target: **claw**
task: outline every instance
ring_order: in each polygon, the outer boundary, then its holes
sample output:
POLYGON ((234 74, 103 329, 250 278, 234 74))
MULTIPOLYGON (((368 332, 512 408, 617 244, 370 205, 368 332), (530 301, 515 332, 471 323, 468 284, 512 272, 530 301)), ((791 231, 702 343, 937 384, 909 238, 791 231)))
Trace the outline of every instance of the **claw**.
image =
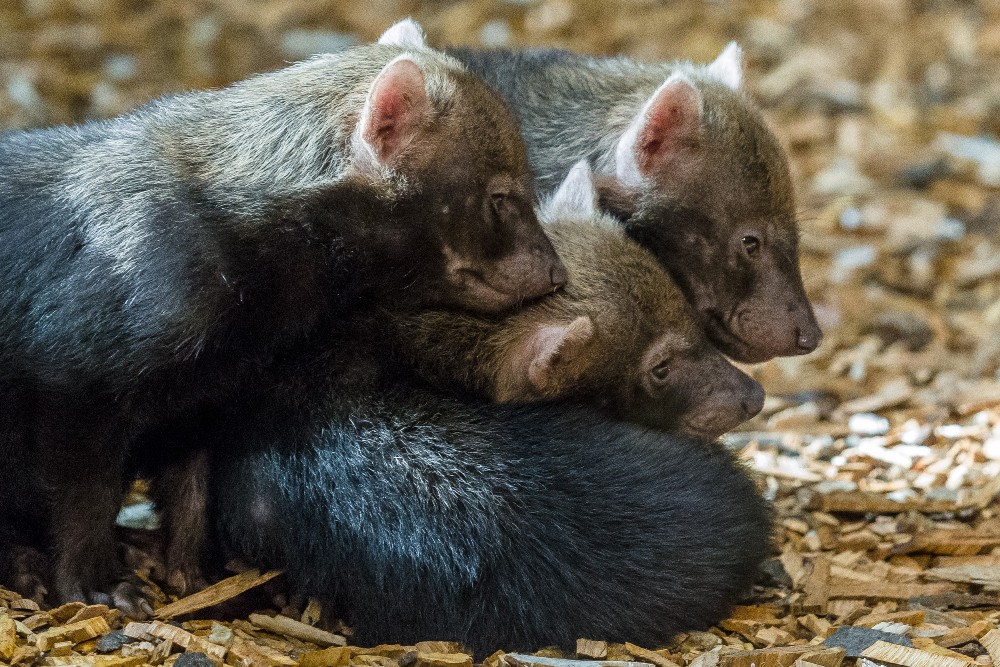
POLYGON ((111 597, 113 604, 127 616, 136 620, 144 620, 153 614, 153 609, 143 593, 141 587, 130 581, 122 581, 112 590, 111 597))
POLYGON ((142 581, 130 576, 128 579, 120 581, 109 591, 92 590, 85 593, 79 584, 64 585, 60 589, 64 593, 59 596, 60 602, 78 601, 87 604, 100 604, 117 608, 130 618, 136 620, 145 620, 153 614, 153 609, 147 598, 142 581))

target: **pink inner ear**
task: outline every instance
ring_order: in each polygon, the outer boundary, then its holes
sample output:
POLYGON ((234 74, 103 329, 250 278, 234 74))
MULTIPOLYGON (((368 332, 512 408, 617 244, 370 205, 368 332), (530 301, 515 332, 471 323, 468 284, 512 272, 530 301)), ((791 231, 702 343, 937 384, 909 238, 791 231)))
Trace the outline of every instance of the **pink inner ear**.
POLYGON ((699 129, 701 115, 699 94, 687 81, 679 80, 665 85, 656 95, 646 112, 646 122, 639 136, 636 146, 639 170, 643 175, 647 175, 656 168, 668 157, 696 137, 699 129))
POLYGON ((427 102, 423 75, 419 67, 411 60, 401 59, 388 66, 379 76, 373 86, 367 106, 362 135, 364 139, 374 150, 380 163, 389 163, 397 157, 417 133, 427 102))

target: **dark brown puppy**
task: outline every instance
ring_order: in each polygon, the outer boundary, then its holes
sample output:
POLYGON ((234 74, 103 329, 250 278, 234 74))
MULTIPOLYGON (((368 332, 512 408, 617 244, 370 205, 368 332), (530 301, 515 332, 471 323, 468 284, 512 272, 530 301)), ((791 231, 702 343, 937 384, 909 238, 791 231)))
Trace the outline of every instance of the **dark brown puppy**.
MULTIPOLYGON (((115 555, 114 521, 127 481, 126 462, 137 433, 188 413, 195 405, 222 401, 246 381, 247 368, 266 363, 278 348, 300 341, 378 284, 410 304, 446 304, 496 312, 549 292, 563 281, 564 271, 534 217, 531 175, 515 121, 493 92, 452 59, 418 45, 408 49, 382 43, 325 56, 218 90, 166 98, 115 120, 73 127, 9 134, 0 138, 0 396, 23 406, 0 431, 0 459, 14 463, 30 487, 27 494, 2 494, 0 521, 11 535, 34 535, 48 529, 57 599, 130 603, 133 591, 114 585, 122 570, 115 555), (289 197, 301 209, 326 215, 284 217, 289 197), (39 519, 24 506, 41 495, 44 516, 39 519)), ((0 544, 0 569, 16 569, 7 543, 0 544)))
POLYGON ((402 355, 426 379, 442 387, 462 387, 499 402, 568 398, 598 406, 617 418, 713 439, 755 415, 762 407, 764 394, 761 386, 730 364, 707 340, 678 288, 652 255, 629 238, 615 221, 596 209, 596 192, 586 162, 576 165, 560 188, 541 209, 546 231, 570 273, 565 290, 501 319, 444 311, 427 311, 393 318, 402 355))
POLYGON ((748 363, 815 350, 822 337, 805 294, 798 264, 798 238, 795 198, 785 153, 759 112, 741 89, 742 69, 740 48, 733 42, 708 67, 682 63, 643 64, 624 58, 598 58, 551 50, 521 52, 456 49, 449 51, 499 92, 519 116, 540 192, 553 191, 576 161, 589 158, 599 176, 602 206, 621 220, 630 236, 650 250, 667 268, 697 312, 701 324, 713 342, 729 356, 748 363))

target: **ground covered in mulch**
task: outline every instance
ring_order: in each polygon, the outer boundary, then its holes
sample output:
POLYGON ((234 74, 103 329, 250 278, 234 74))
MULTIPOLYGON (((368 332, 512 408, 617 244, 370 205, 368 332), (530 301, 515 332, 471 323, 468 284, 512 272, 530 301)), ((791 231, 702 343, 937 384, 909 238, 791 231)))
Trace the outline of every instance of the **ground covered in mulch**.
MULTIPOLYGON (((433 43, 564 46, 591 53, 626 53, 642 59, 711 59, 731 38, 740 40, 748 55, 749 90, 767 111, 791 152, 801 193, 803 273, 827 337, 817 353, 751 368, 770 393, 764 413, 726 440, 752 462, 779 515, 779 552, 755 598, 715 629, 680 636, 668 647, 611 646, 583 637, 575 655, 546 651, 549 661, 527 656, 493 656, 488 663, 556 665, 565 657, 704 667, 866 664, 929 665, 1000 664, 1000 518, 996 498, 1000 482, 1000 142, 1000 2, 927 0, 684 2, 459 2, 182 0, 149 4, 130 0, 25 0, 0 5, 0 128, 41 126, 118 114, 164 92, 218 85, 315 53, 371 39, 395 19, 410 14, 423 22, 433 43)), ((171 607, 155 622, 136 624, 105 608, 67 605, 47 612, 0 589, 0 663, 192 666, 206 656, 238 665, 444 667, 472 664, 459 647, 442 642, 368 649, 348 648, 348 629, 317 630, 318 605, 272 597, 272 611, 229 623, 199 620, 170 625, 171 607)), ((208 597, 259 583, 266 576, 247 570, 208 597)))

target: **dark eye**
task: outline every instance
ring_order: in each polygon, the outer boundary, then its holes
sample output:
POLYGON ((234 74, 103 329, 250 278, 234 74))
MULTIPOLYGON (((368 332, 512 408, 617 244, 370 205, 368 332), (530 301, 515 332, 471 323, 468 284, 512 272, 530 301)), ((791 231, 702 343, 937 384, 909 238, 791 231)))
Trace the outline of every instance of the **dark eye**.
POLYGON ((669 361, 665 360, 653 367, 650 372, 655 380, 659 383, 665 383, 669 375, 669 361))
POLYGON ((750 235, 742 237, 742 244, 748 256, 754 256, 760 247, 760 241, 756 236, 750 235))

